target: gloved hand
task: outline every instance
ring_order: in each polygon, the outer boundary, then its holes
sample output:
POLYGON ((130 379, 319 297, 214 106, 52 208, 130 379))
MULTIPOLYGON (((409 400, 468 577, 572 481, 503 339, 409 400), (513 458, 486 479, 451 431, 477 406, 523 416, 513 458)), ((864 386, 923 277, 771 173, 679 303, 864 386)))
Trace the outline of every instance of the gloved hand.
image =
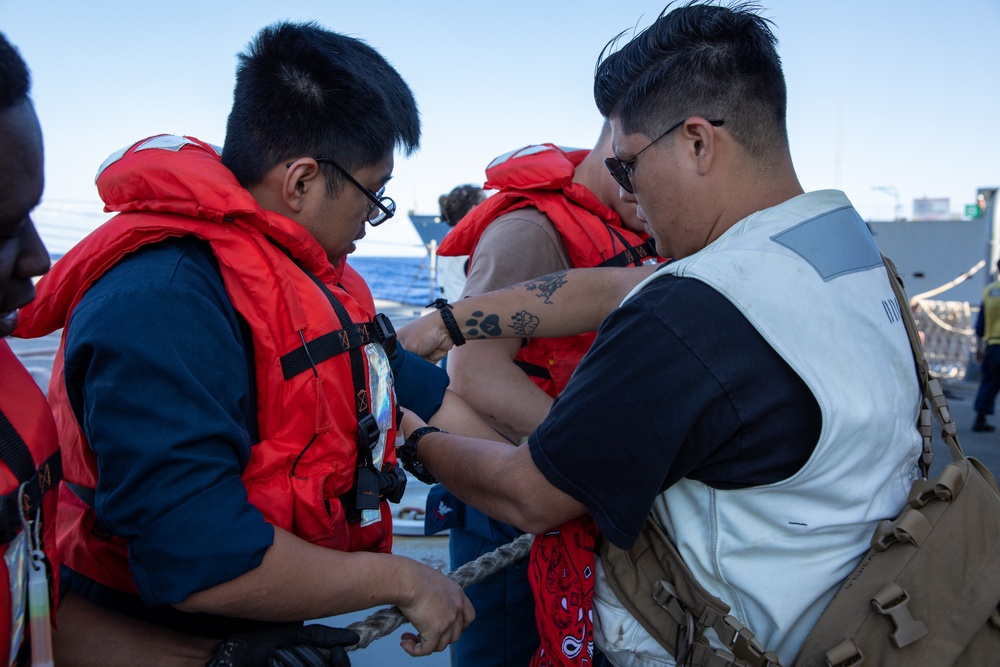
POLYGON ((317 624, 305 626, 300 624, 288 623, 265 628, 258 631, 234 633, 214 647, 212 657, 205 667, 350 667, 350 661, 344 649, 357 643, 360 639, 357 633, 343 628, 335 628, 317 624))

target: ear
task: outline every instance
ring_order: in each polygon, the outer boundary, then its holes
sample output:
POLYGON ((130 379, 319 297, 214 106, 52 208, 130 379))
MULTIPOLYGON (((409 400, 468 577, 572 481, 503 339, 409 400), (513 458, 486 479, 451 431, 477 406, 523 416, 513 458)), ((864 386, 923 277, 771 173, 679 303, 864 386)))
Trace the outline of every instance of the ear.
POLYGON ((684 135, 690 142, 690 155, 695 161, 698 174, 703 175, 708 173, 719 156, 720 142, 720 137, 718 129, 703 118, 694 116, 688 119, 683 128, 684 135))
POLYGON ((325 188, 325 177, 318 163, 312 158, 304 157, 296 160, 289 165, 283 177, 281 185, 281 196, 284 203, 290 210, 300 214, 305 206, 308 197, 318 188, 325 188))

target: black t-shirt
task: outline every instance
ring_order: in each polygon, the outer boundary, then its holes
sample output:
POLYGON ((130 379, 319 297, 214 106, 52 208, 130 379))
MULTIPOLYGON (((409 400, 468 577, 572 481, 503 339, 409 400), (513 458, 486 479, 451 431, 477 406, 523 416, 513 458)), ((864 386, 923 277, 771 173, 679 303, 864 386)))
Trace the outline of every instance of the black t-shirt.
POLYGON ((728 299, 696 279, 662 276, 605 319, 594 344, 544 422, 528 439, 533 461, 552 484, 588 507, 603 535, 623 549, 633 545, 657 495, 684 477, 721 489, 743 488, 782 481, 798 471, 810 457, 819 437, 822 419, 817 401, 798 376, 728 299))

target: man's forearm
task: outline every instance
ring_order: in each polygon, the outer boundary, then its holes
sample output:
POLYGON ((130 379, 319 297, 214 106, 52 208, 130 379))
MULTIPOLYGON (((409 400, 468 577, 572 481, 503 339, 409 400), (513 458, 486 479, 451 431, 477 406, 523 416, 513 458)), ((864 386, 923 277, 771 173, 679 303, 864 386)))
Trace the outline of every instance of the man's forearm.
MULTIPOLYGON (((554 337, 570 336, 596 330, 605 317, 617 307, 634 286, 653 272, 654 266, 643 267, 574 269, 555 273, 505 288, 461 300, 449 306, 459 335, 465 340, 554 337)), ((434 360, 440 359, 456 342, 447 330, 442 315, 435 311, 402 327, 397 332, 400 343, 409 351, 434 360)))
MULTIPOLYGON (((418 459, 453 493, 463 501, 490 516, 527 532, 541 533, 587 512, 586 507, 550 484, 534 464, 526 445, 514 447, 504 444, 449 434, 432 433, 423 437, 418 447, 418 459)), ((406 426, 408 433, 416 426, 406 426)))
MULTIPOLYGON (((455 348, 449 352, 448 371, 451 378, 451 388, 463 398, 489 423, 513 442, 518 442, 533 431, 544 420, 554 400, 536 385, 523 370, 514 363, 514 358, 521 346, 519 339, 486 341, 455 348)), ((465 435, 474 435, 463 431, 458 431, 465 435)))
POLYGON ((453 305, 456 320, 463 334, 470 339, 545 337, 562 337, 596 330, 604 318, 617 307, 632 288, 653 271, 653 267, 634 267, 630 268, 607 268, 575 269, 553 273, 506 288, 462 300, 453 305))
POLYGON ((313 545, 275 526, 274 544, 268 548, 262 564, 232 580, 194 594, 176 606, 183 611, 207 613, 265 621, 301 621, 363 609, 382 604, 408 604, 415 593, 412 587, 411 565, 420 565, 402 557, 368 552, 342 552, 313 545))
POLYGON ((497 441, 510 445, 510 441, 485 422, 480 416, 460 395, 449 389, 445 393, 441 406, 428 421, 429 424, 446 431, 471 437, 497 441))

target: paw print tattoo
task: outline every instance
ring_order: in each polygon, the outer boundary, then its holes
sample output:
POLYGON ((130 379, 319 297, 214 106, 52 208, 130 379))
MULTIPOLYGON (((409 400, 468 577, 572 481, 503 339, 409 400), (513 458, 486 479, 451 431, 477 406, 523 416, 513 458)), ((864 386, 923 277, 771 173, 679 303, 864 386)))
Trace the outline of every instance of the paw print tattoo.
POLYGON ((500 320, 498 314, 485 315, 483 311, 474 311, 469 319, 466 320, 465 325, 469 328, 468 335, 475 338, 482 339, 490 336, 495 337, 501 334, 500 320))

